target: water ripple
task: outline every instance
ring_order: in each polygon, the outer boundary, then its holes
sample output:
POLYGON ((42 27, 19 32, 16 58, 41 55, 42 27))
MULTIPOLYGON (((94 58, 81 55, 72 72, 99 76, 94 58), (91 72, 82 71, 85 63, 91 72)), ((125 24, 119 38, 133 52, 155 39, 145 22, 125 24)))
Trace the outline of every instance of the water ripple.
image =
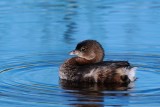
POLYGON ((111 89, 103 87, 99 87, 95 85, 89 85, 82 84, 84 85, 76 84, 68 84, 60 82, 58 76, 58 69, 59 65, 63 62, 63 58, 61 61, 43 60, 41 58, 43 57, 44 59, 54 57, 56 56, 49 54, 44 54, 36 56, 41 59, 31 60, 34 56, 30 57, 24 56, 19 58, 13 59, 7 65, 1 68, 0 81, 0 95, 3 96, 3 99, 0 99, 0 102, 6 103, 11 102, 14 104, 21 103, 25 104, 27 102, 32 105, 39 105, 47 106, 56 105, 63 106, 72 105, 76 106, 77 105, 100 106, 109 105, 109 106, 113 105, 117 105, 117 101, 118 103, 122 99, 128 102, 124 103, 120 102, 120 105, 137 104, 142 104, 148 102, 147 98, 155 98, 152 104, 156 104, 160 101, 155 99, 160 97, 159 96, 160 89, 159 85, 160 81, 155 79, 159 77, 159 72, 158 74, 154 71, 156 68, 155 59, 159 59, 159 56, 154 56, 150 57, 149 55, 145 56, 141 55, 131 55, 127 54, 125 55, 110 53, 106 59, 111 59, 120 60, 124 58, 129 59, 134 65, 138 65, 138 69, 137 73, 138 79, 135 84, 134 88, 127 90, 121 87, 117 89, 125 91, 114 91, 112 86, 111 89), (139 58, 147 60, 145 64, 144 61, 136 62, 139 58), (18 61, 12 65, 12 61, 15 60, 18 61), (121 99, 117 98, 121 95, 121 99), (61 102, 63 98, 64 102, 61 102), (152 66, 147 65, 151 64, 152 66), (112 102, 105 101, 107 100, 112 102), (137 99, 138 96, 138 101, 137 99))

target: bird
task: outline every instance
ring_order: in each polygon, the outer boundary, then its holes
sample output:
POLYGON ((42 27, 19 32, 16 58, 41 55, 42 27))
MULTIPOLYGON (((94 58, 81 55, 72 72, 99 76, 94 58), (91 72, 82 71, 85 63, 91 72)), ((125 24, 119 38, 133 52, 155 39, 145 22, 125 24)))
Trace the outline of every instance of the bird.
POLYGON ((59 73, 59 78, 62 80, 77 82, 82 83, 86 83, 105 84, 128 84, 135 81, 136 79, 135 75, 137 67, 133 67, 128 61, 103 61, 105 55, 104 50, 102 46, 98 41, 94 40, 85 40, 80 42, 79 42, 74 50, 69 53, 71 55, 76 55, 73 57, 68 59, 60 66, 59 73))

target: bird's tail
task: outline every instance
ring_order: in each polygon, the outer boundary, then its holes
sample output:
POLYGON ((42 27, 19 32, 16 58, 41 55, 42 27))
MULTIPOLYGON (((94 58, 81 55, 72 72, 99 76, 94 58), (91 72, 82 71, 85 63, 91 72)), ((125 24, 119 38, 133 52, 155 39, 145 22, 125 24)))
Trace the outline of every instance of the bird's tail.
POLYGON ((136 80, 136 77, 135 76, 137 67, 133 67, 129 69, 126 69, 126 75, 128 75, 128 79, 129 78, 131 82, 136 80))
POLYGON ((126 67, 122 68, 119 68, 117 72, 123 77, 125 77, 124 80, 130 79, 128 80, 131 82, 132 82, 136 80, 136 77, 135 76, 137 67, 126 67))

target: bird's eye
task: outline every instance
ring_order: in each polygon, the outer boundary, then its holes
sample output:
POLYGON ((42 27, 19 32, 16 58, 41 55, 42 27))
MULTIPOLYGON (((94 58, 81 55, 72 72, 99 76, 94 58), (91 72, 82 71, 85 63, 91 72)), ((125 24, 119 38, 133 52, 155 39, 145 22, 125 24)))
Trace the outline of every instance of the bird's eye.
POLYGON ((81 51, 85 51, 86 49, 85 48, 81 48, 81 51))

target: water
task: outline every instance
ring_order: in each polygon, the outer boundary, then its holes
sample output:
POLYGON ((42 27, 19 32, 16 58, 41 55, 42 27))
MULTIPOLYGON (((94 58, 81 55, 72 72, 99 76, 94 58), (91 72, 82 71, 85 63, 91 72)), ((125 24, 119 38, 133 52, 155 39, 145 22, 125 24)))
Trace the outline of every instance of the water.
POLYGON ((115 106, 129 106, 134 107, 141 106, 145 107, 154 106, 160 106, 160 77, 160 69, 159 65, 160 61, 160 1, 158 0, 112 0, 35 0, 0 0, 0 73, 0 105, 3 107, 64 107, 73 106, 77 107, 81 106, 92 107, 115 106), (78 42, 85 39, 96 39, 103 45, 106 52, 105 60, 127 60, 133 64, 133 65, 138 67, 137 74, 138 78, 132 89, 125 90, 121 89, 112 89, 94 86, 71 84, 67 84, 59 81, 58 74, 59 65, 62 64, 65 59, 69 58, 68 52, 72 50, 78 42))

